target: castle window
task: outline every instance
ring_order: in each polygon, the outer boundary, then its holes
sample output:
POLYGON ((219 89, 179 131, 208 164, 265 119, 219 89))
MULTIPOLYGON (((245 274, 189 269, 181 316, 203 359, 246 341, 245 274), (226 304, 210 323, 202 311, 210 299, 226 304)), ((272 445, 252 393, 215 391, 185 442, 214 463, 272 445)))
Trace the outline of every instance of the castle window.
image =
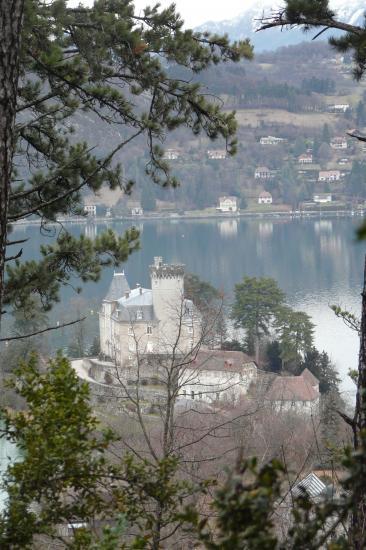
POLYGON ((133 331, 133 327, 131 326, 129 327, 128 328, 128 335, 133 335, 134 333, 133 331))
POLYGON ((186 396, 187 394, 187 392, 185 388, 183 391, 183 396, 186 396))
POLYGON ((218 402, 220 398, 220 394, 218 391, 216 394, 216 399, 218 402))
POLYGON ((202 392, 199 392, 199 399, 202 399, 202 392))
POLYGON ((193 401, 195 398, 195 393, 193 389, 191 392, 191 397, 193 401))
POLYGON ((152 326, 147 326, 147 334, 152 334, 152 326))
POLYGON ((189 333, 193 333, 193 326, 188 326, 188 331, 189 333))
POLYGON ((138 320, 142 320, 143 318, 143 313, 141 309, 138 309, 136 313, 136 319, 138 320))
POLYGON ((128 346, 129 351, 134 352, 135 350, 135 342, 132 340, 130 340, 128 346))

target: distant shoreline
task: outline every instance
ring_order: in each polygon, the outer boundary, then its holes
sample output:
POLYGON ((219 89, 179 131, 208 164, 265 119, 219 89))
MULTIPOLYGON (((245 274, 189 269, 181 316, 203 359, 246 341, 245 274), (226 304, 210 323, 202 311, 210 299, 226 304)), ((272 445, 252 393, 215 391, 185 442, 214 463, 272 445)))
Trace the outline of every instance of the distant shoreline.
MULTIPOLYGON (((300 219, 317 218, 362 217, 366 215, 366 211, 340 210, 341 211, 328 210, 316 211, 276 212, 277 211, 263 212, 255 212, 223 213, 203 213, 177 214, 173 213, 165 214, 130 216, 107 217, 103 216, 70 218, 58 218, 56 222, 49 222, 48 225, 55 225, 59 223, 71 225, 91 225, 103 223, 113 223, 118 222, 123 223, 132 221, 136 223, 140 222, 155 221, 216 220, 233 220, 253 218, 254 219, 300 219)), ((38 220, 23 220, 11 223, 13 227, 22 226, 40 225, 42 221, 38 220)))

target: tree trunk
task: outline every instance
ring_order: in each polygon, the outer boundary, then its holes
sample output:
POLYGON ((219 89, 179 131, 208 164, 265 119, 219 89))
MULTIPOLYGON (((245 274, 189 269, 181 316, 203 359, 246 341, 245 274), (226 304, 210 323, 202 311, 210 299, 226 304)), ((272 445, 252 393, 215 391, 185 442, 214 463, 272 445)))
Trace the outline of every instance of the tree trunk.
MULTIPOLYGON (((360 461, 363 460, 363 470, 365 469, 366 461, 365 434, 366 424, 366 259, 365 257, 364 278, 362 297, 361 328, 357 390, 355 412, 353 428, 354 438, 354 448, 361 451, 360 461)), ((358 491, 355 501, 352 513, 352 547, 358 550, 366 549, 366 494, 362 491, 358 491)))
POLYGON ((4 291, 4 277, 7 231, 7 222, 13 157, 15 144, 15 138, 14 134, 18 84, 20 49, 20 40, 22 29, 24 0, 0 0, 0 329, 1 327, 1 316, 4 291))

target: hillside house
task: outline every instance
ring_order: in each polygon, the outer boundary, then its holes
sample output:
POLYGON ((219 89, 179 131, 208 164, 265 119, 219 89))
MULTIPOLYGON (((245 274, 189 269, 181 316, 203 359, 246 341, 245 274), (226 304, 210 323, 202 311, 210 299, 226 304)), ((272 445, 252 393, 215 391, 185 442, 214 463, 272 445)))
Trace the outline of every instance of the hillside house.
POLYGON ((284 143, 288 142, 287 141, 287 139, 273 136, 265 136, 261 138, 260 139, 260 144, 263 145, 276 145, 284 143))
POLYGON ((341 172, 338 170, 330 170, 328 171, 321 171, 319 172, 318 181, 326 181, 330 182, 335 181, 339 181, 341 178, 341 172))
POLYGON ((167 149, 164 151, 163 158, 165 160, 177 160, 181 157, 181 153, 178 149, 174 149, 172 147, 171 149, 167 149))
POLYGON ((264 191, 262 192, 261 192, 258 198, 258 204, 272 204, 273 200, 272 196, 269 192, 265 191, 264 191))
POLYGON ((184 265, 164 264, 161 257, 156 257, 150 267, 151 289, 144 288, 137 284, 135 288, 131 289, 124 273, 115 273, 99 314, 99 324, 101 353, 114 361, 119 365, 132 364, 136 360, 137 352, 141 356, 152 354, 159 355, 170 354, 174 345, 183 353, 189 353, 196 344, 200 337, 200 316, 192 301, 184 299, 184 265))
POLYGON ((348 144, 346 139, 343 137, 336 137, 332 139, 330 143, 330 147, 337 150, 344 150, 348 148, 348 144))
POLYGON ((298 163, 303 165, 306 164, 312 164, 313 162, 313 157, 311 153, 307 153, 300 155, 298 158, 298 163))
POLYGON ((328 203, 332 202, 332 195, 330 194, 324 193, 322 194, 317 194, 313 195, 313 202, 318 203, 328 203))
POLYGON ((216 209, 217 211, 224 212, 237 212, 238 210, 238 198, 234 196, 222 196, 224 197, 219 197, 219 205, 216 209))
POLYGON ((261 166, 262 167, 257 167, 254 174, 255 179, 269 179, 272 177, 272 173, 271 172, 267 167, 261 166))
POLYGON ((277 411, 311 414, 318 412, 320 399, 319 382, 317 378, 306 368, 300 376, 278 376, 274 378, 265 396, 265 401, 277 411))
POLYGON ((97 213, 97 206, 93 204, 85 204, 83 209, 86 214, 91 217, 95 217, 97 213))
POLYGON ((138 201, 129 201, 128 206, 131 216, 142 216, 144 213, 143 209, 140 202, 138 201))
POLYGON ((213 403, 222 402, 233 405, 241 398, 239 397, 246 395, 251 384, 257 382, 257 366, 253 359, 242 352, 236 351, 206 350, 200 350, 197 354, 193 361, 185 366, 182 376, 182 388, 179 398, 200 401, 208 403, 213 403))
POLYGON ((226 159, 227 157, 227 151, 225 150, 209 150, 208 149, 207 154, 208 159, 213 160, 219 160, 226 159))
POLYGON ((350 109, 350 105, 348 104, 331 104, 333 105, 328 105, 327 109, 329 112, 336 113, 345 113, 350 109))

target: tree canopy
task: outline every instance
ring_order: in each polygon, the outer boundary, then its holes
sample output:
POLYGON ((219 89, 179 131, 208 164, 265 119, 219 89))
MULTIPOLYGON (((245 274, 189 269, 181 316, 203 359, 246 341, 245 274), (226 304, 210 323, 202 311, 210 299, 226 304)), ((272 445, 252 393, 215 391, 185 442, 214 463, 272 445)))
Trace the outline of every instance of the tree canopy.
POLYGON ((259 342, 262 337, 268 335, 273 321, 284 301, 285 297, 284 293, 280 290, 275 280, 270 278, 244 277, 242 282, 235 285, 234 302, 232 308, 231 316, 234 321, 236 328, 241 328, 246 330, 247 338, 255 344, 256 357, 257 361, 259 357, 259 342))

